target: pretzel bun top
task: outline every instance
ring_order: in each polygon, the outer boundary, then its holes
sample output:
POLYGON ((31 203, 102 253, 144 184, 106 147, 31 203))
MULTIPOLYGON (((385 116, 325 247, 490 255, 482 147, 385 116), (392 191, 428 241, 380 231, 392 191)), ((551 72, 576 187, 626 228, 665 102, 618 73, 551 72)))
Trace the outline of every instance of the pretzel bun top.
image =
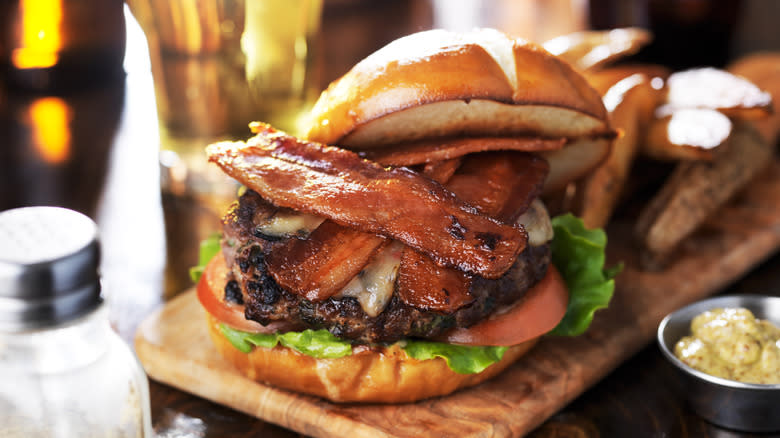
POLYGON ((607 121, 607 114, 599 94, 568 64, 536 45, 520 39, 514 39, 494 29, 478 29, 467 33, 456 33, 440 30, 419 32, 396 40, 364 59, 324 91, 311 112, 305 135, 310 140, 357 149, 366 149, 430 138, 460 136, 527 136, 572 139, 613 135, 607 121))

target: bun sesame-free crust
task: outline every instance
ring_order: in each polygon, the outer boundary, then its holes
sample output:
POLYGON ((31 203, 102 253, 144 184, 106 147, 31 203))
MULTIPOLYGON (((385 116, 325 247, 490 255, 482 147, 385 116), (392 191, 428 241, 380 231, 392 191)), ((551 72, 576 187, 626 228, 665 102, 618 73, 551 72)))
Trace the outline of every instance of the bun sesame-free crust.
POLYGON ((396 40, 363 60, 345 75, 330 85, 314 106, 306 135, 309 140, 361 149, 442 136, 491 134, 495 136, 534 135, 545 137, 567 137, 596 136, 610 131, 606 122, 607 115, 599 95, 573 68, 536 45, 520 39, 513 39, 493 29, 481 29, 464 34, 437 30, 416 33, 396 40))

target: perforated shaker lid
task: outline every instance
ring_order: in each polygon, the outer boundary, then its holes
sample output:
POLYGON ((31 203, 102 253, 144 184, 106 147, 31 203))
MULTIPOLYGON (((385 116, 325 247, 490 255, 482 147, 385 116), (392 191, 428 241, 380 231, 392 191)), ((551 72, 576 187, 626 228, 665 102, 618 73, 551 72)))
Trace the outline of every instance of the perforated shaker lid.
POLYGON ((97 226, 89 217, 74 211, 57 207, 27 207, 0 212, 0 331, 19 331, 55 325, 68 321, 89 312, 101 303, 99 273, 100 253, 97 226))

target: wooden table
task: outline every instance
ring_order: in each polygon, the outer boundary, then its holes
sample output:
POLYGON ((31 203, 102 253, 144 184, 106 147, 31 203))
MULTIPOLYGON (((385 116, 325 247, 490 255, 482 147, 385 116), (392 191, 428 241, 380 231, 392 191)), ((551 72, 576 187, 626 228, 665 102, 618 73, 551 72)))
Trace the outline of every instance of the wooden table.
MULTIPOLYGON (((0 87, 0 210, 29 205, 58 205, 79 210, 95 218, 101 230, 103 246, 103 271, 112 320, 117 331, 130 343, 140 320, 164 302, 163 285, 165 254, 163 215, 160 198, 157 129, 151 74, 143 66, 129 65, 127 77, 96 87, 51 96, 0 87), (49 111, 40 116, 42 106, 49 111)), ((615 436, 716 437, 750 436, 719 429, 705 422, 691 411, 669 387, 669 371, 655 344, 649 345, 533 432, 534 437, 611 437, 615 436)), ((159 437, 192 436, 196 437, 249 436, 286 437, 298 434, 204 400, 163 384, 151 381, 153 427, 159 437)), ((780 294, 780 255, 775 255, 721 292, 780 294)), ((392 38, 393 34, 386 32, 375 36, 377 41, 392 38)), ((138 50, 138 41, 128 41, 128 50, 138 50)), ((338 71, 343 65, 334 60, 329 71, 338 71)))

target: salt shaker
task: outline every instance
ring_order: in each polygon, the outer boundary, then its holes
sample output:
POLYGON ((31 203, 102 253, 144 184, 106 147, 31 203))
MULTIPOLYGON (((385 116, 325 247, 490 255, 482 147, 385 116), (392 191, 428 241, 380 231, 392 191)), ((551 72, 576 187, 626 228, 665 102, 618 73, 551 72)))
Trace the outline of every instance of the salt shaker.
POLYGON ((152 437, 148 381, 140 364, 130 348, 111 328, 102 298, 99 271, 100 251, 96 224, 89 218, 75 211, 54 207, 28 207, 0 212, 0 437, 152 437))

